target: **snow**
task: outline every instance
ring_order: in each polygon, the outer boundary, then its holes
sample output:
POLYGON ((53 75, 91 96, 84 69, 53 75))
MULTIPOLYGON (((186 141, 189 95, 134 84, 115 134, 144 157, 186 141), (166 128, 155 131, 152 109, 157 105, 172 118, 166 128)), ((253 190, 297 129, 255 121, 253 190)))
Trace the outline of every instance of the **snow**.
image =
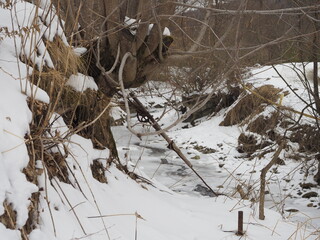
POLYGON ((126 115, 125 111, 122 110, 121 107, 120 107, 116 105, 112 106, 111 107, 109 113, 110 117, 115 121, 125 122, 124 121, 126 115))
MULTIPOLYGON (((136 21, 138 20, 128 17, 129 16, 125 16, 125 18, 124 25, 129 28, 129 32, 130 31, 132 35, 136 35, 137 31, 138 28, 141 21, 141 20, 136 21)), ((164 36, 171 36, 171 33, 168 27, 165 27, 163 33, 164 36)), ((154 25, 155 24, 149 24, 148 29, 148 35, 149 35, 154 25)))
MULTIPOLYGON (((166 144, 157 136, 146 137, 141 140, 133 136, 122 126, 113 128, 118 145, 121 161, 131 163, 143 180, 135 181, 112 165, 107 167, 109 149, 101 150, 94 149, 91 141, 76 134, 72 134, 60 116, 55 112, 50 120, 51 133, 44 136, 48 142, 57 134, 64 139, 52 152, 65 154, 64 149, 68 149, 66 160, 69 175, 67 184, 56 177, 49 179, 47 168, 43 166, 43 159, 36 159, 35 168, 44 170, 38 177, 37 186, 27 180, 23 170, 30 161, 26 145, 30 131, 29 126, 32 120, 32 114, 27 103, 29 97, 48 103, 50 99, 44 91, 30 83, 28 77, 32 70, 21 61, 20 57, 22 53, 32 57, 40 70, 44 63, 51 67, 50 57, 43 47, 40 39, 43 35, 51 41, 56 34, 64 38, 57 20, 54 16, 51 30, 44 30, 48 20, 39 20, 42 25, 39 32, 34 35, 38 39, 39 55, 27 50, 35 46, 26 35, 10 37, 1 32, 0 51, 0 181, 0 216, 4 213, 4 202, 10 203, 17 214, 16 229, 8 229, 0 222, 0 239, 21 240, 21 233, 18 229, 24 226, 28 218, 28 210, 32 193, 40 192, 39 210, 39 222, 29 236, 29 240, 40 240, 44 239, 55 240, 86 239, 90 240, 109 239, 133 239, 146 240, 187 240, 240 239, 235 233, 237 229, 237 215, 239 210, 244 212, 245 239, 318 239, 316 232, 319 225, 319 219, 314 219, 315 228, 301 221, 297 223, 290 222, 277 212, 266 209, 266 221, 258 220, 256 203, 223 196, 212 198, 200 196, 190 189, 200 182, 187 172, 180 160, 166 148, 166 144), (92 175, 91 168, 92 161, 99 161, 108 170, 104 171, 108 184, 98 182, 92 175), (167 157, 171 164, 161 165, 161 171, 155 171, 162 157, 167 157), (172 173, 178 169, 187 174, 182 177, 172 173), (25 43, 25 47, 20 45, 21 41, 25 43)), ((236 127, 218 127, 224 112, 220 112, 218 116, 189 129, 182 129, 180 124, 168 134, 183 148, 184 153, 191 151, 191 156, 198 154, 200 159, 192 160, 194 165, 215 188, 226 181, 227 174, 218 172, 220 163, 224 162, 226 171, 234 172, 234 179, 239 177, 236 173, 244 173, 237 181, 256 180, 257 176, 249 175, 245 162, 239 163, 239 153, 235 151, 237 137, 242 131, 236 127), (190 147, 191 142, 217 149, 216 155, 205 155, 190 147), (229 158, 220 160, 219 156, 229 158)), ((28 27, 36 13, 34 5, 21 1, 17 1, 13 12, 9 9, 0 9, 0 26, 11 26, 11 13, 17 13, 14 18, 13 27, 28 27)), ((91 78, 79 73, 70 77, 68 84, 80 92, 89 89, 98 90, 91 78)), ((161 124, 171 123, 177 116, 177 112, 171 111, 161 119, 161 124)), ((261 70, 265 70, 269 74, 275 74, 263 68, 252 69, 252 76, 260 79, 267 77, 258 75, 261 70)), ((163 98, 155 94, 153 106, 167 102, 163 98)), ((284 176, 295 165, 289 164, 281 168, 284 176)), ((271 156, 267 156, 257 171, 269 160, 271 156)), ((162 95, 172 100, 172 94, 168 92, 162 95)), ((120 116, 122 112, 114 108, 115 112, 120 116)), ((150 97, 145 97, 145 103, 150 102, 150 97)), ((42 1, 44 9, 47 5, 47 1, 42 1)), ((160 116, 162 108, 155 115, 160 116)), ((319 214, 315 209, 314 214, 319 214)), ((254 81, 253 77, 248 80, 254 81)), ((38 14, 42 13, 40 8, 38 14)))
MULTIPOLYGON (((277 65, 273 67, 269 66, 257 67, 250 69, 250 75, 247 80, 244 81, 247 83, 251 83, 256 88, 261 87, 259 86, 270 84, 281 89, 282 89, 282 93, 286 92, 290 93, 283 98, 282 104, 288 107, 290 107, 299 112, 301 112, 305 107, 307 105, 298 98, 300 97, 304 99, 308 102, 309 96, 304 85, 306 82, 312 88, 313 84, 310 78, 310 75, 312 75, 313 63, 289 63, 287 64, 277 65), (280 73, 280 77, 276 71, 276 69, 280 73), (310 79, 305 79, 304 76, 305 75, 310 79), (282 80, 281 76, 286 80, 286 82, 282 80), (290 88, 294 89, 294 94, 290 88)), ((312 115, 312 112, 309 108, 306 112, 312 115)))
POLYGON ((0 224, 0 235, 5 239, 15 240, 19 240, 21 239, 21 235, 20 231, 16 230, 11 230, 4 227, 4 225, 0 224))
MULTIPOLYGON (((48 185, 48 192, 51 207, 59 210, 53 210, 53 219, 65 219, 65 221, 56 222, 55 226, 59 239, 82 238, 84 234, 70 212, 70 208, 76 206, 76 212, 89 239, 106 239, 102 220, 95 204, 95 201, 102 215, 111 215, 104 220, 111 238, 132 239, 137 227, 138 239, 149 239, 160 240, 164 239, 173 240, 179 239, 190 240, 199 239, 203 240, 210 239, 214 236, 218 239, 226 238, 237 239, 234 233, 225 231, 236 231, 237 211, 240 209, 244 211, 248 237, 255 238, 263 234, 264 239, 287 239, 295 230, 295 226, 290 223, 283 222, 280 215, 267 210, 267 221, 258 221, 251 209, 238 201, 221 197, 214 199, 185 196, 177 194, 157 183, 158 189, 143 183, 144 188, 112 166, 107 175, 109 184, 102 184, 95 181, 87 170, 93 150, 90 142, 80 137, 71 140, 77 144, 72 145, 72 150, 77 152, 77 165, 82 167, 83 174, 78 169, 74 172, 82 188, 82 193, 70 185, 55 181, 53 185, 63 197, 59 198, 55 189, 48 185), (134 213, 137 213, 144 219, 138 219, 136 226, 134 213), (62 204, 62 200, 68 200, 69 208, 62 204)), ((41 217, 45 226, 50 226, 50 219, 47 207, 44 207, 41 217)), ((307 230, 301 229, 301 234, 309 234, 307 230)), ((44 178, 40 186, 44 184, 44 178)))
POLYGON ((76 54, 79 56, 80 56, 86 52, 88 50, 86 48, 82 47, 76 47, 78 48, 74 48, 73 50, 75 53, 76 54))
POLYGON ((74 75, 74 74, 70 76, 66 84, 66 85, 70 86, 76 90, 76 91, 83 92, 88 89, 94 90, 98 90, 98 87, 95 82, 93 78, 89 76, 86 76, 80 73, 77 73, 77 75, 74 75))
MULTIPOLYGON (((245 191, 250 190, 250 199, 258 199, 261 169, 266 166, 273 156, 272 152, 261 157, 255 157, 250 160, 236 150, 239 135, 245 131, 246 126, 220 126, 228 109, 224 109, 211 118, 202 118, 195 127, 181 128, 189 124, 182 123, 170 130, 168 134, 181 149, 191 162, 196 170, 216 192, 224 193, 230 196, 238 196, 236 189, 237 185, 241 184, 245 191), (210 148, 215 152, 208 154, 203 154, 196 149, 200 147, 210 148)), ((197 186, 203 184, 182 161, 174 152, 168 150, 166 142, 158 136, 143 137, 141 140, 127 132, 124 127, 118 126, 113 128, 120 155, 128 166, 138 174, 145 174, 151 178, 162 183, 173 191, 198 197, 197 186)), ((310 199, 303 199, 296 193, 300 191, 299 184, 305 182, 313 182, 312 177, 316 171, 314 161, 304 162, 294 160, 290 157, 297 154, 297 145, 291 142, 289 149, 281 153, 280 158, 285 160, 285 165, 277 165, 267 174, 269 194, 266 194, 266 206, 275 210, 282 214, 282 217, 316 230, 320 227, 319 209, 317 197, 310 199), (287 212, 291 209, 296 209, 295 213, 287 212), (304 171, 310 171, 307 178, 304 171), (311 207, 306 206, 313 202, 311 207)), ((292 107, 298 111, 304 108, 305 104, 293 93, 270 66, 259 66, 250 69, 243 82, 252 84, 254 89, 267 84, 280 88, 282 93, 288 91, 282 102, 283 106, 292 107)), ((171 99, 169 88, 160 84, 149 90, 144 89, 138 98, 147 106, 154 117, 160 116, 164 110, 165 99, 171 99), (160 109, 155 108, 156 105, 163 105, 160 109)), ((304 68, 309 72, 312 64, 295 64, 296 69, 292 70, 292 64, 285 64, 275 66, 291 86, 298 91, 298 95, 307 99, 303 86, 296 73, 304 68)), ((176 111, 172 110, 160 119, 160 123, 164 129, 179 117, 176 111)), ((267 106, 260 116, 268 116, 277 109, 273 106, 267 106)), ((134 124, 136 129, 143 131, 153 131, 148 127, 134 124)), ((304 122, 313 123, 313 119, 304 116, 304 122)), ((320 193, 319 188, 313 188, 302 192, 314 191, 320 193)), ((278 146, 274 144, 269 147, 275 151, 278 146)), ((299 114, 291 116, 297 119, 299 114)), ((255 134, 259 140, 261 136, 255 134)))
POLYGON ((169 28, 165 27, 163 33, 164 36, 171 36, 171 32, 170 32, 169 28))
MULTIPOLYGON (((26 97, 19 89, 19 82, 15 80, 1 78, 0 101, 0 125, 1 131, 0 135, 1 143, 0 147, 1 171, 2 172, 1 179, 0 200, 2 202, 6 199, 13 203, 14 209, 16 209, 18 213, 18 223, 21 227, 27 217, 27 207, 29 204, 29 198, 32 192, 36 191, 37 187, 27 181, 25 176, 21 171, 27 164, 29 160, 27 154, 27 150, 25 144, 25 140, 24 136, 28 133, 28 125, 31 119, 31 113, 26 102, 26 97)), ((0 212, 3 213, 3 208, 1 204, 0 212)))

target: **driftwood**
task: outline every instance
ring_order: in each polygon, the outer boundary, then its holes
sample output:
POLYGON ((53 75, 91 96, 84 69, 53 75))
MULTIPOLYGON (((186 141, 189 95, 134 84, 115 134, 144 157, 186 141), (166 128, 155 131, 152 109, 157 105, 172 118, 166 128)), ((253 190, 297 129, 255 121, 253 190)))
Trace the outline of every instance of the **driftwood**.
POLYGON ((132 104, 133 104, 137 111, 140 116, 144 118, 147 122, 149 122, 156 131, 160 131, 160 135, 166 140, 168 144, 168 148, 176 152, 177 154, 186 164, 198 177, 204 184, 215 196, 222 195, 214 191, 199 174, 193 167, 191 163, 182 152, 180 149, 170 137, 163 131, 162 131, 161 127, 149 112, 135 95, 135 94, 131 92, 130 96, 133 100, 132 104))

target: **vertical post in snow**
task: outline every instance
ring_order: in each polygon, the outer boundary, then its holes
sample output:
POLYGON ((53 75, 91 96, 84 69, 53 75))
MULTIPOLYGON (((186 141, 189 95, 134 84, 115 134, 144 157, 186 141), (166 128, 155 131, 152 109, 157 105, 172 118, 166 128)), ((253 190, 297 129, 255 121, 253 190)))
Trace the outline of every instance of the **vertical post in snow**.
POLYGON ((236 234, 236 235, 241 236, 244 234, 243 229, 243 211, 238 211, 238 230, 236 234))

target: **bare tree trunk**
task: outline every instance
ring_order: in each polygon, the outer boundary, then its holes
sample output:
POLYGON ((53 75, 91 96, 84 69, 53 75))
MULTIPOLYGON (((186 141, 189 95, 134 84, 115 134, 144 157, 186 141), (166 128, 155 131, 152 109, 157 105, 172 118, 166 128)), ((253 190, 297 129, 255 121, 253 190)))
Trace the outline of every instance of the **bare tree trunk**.
POLYGON ((261 170, 260 181, 260 191, 259 210, 259 218, 260 220, 264 220, 265 218, 264 211, 265 195, 265 191, 266 175, 269 170, 276 162, 279 156, 285 145, 285 143, 283 142, 281 142, 271 161, 261 170))
POLYGON ((315 176, 314 175, 314 179, 318 184, 319 186, 320 184, 320 154, 317 154, 316 156, 316 160, 318 160, 318 170, 315 176))
MULTIPOLYGON (((316 106, 317 112, 320 116, 320 103, 319 90, 318 71, 318 60, 319 42, 318 44, 319 38, 318 39, 319 24, 316 22, 314 22, 315 30, 313 41, 313 76, 314 94, 314 98, 316 106)), ((315 18, 318 19, 318 15, 319 15, 316 11, 315 16, 315 18)))
MULTIPOLYGON (((119 80, 120 64, 126 53, 130 53, 126 59, 126 62, 121 71, 124 88, 136 87, 142 84, 147 80, 150 73, 163 61, 166 49, 163 48, 163 30, 167 23, 167 17, 159 17, 159 14, 169 16, 174 13, 175 6, 172 1, 166 0, 90 0, 86 1, 80 0, 52 0, 55 7, 61 12, 61 16, 65 22, 64 29, 67 36, 71 43, 77 35, 77 45, 83 46, 87 48, 87 52, 82 57, 86 68, 77 70, 94 78, 99 88, 100 97, 91 100, 96 104, 84 103, 82 107, 77 107, 78 111, 74 113, 69 121, 73 123, 73 119, 74 115, 86 112, 85 116, 75 116, 85 122, 90 121, 90 118, 95 118, 100 112, 104 108, 103 104, 110 102, 111 98, 119 89, 119 80), (137 20, 131 25, 125 21, 126 15, 137 20)), ((101 118, 89 127, 87 127, 80 133, 95 141, 101 147, 108 146, 111 151, 112 158, 117 158, 117 153, 116 148, 110 128, 108 111, 106 111, 101 118)), ((168 48, 172 40, 167 45, 168 48)))
POLYGON ((319 92, 318 73, 318 63, 316 59, 313 63, 313 78, 314 92, 314 96, 317 112, 319 115, 320 113, 320 103, 319 92))

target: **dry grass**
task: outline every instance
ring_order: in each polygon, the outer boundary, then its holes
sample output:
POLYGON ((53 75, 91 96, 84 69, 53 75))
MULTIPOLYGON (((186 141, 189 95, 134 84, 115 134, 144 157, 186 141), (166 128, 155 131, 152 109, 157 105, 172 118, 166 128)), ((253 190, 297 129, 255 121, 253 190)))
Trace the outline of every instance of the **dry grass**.
POLYGON ((246 130, 252 132, 257 133, 261 135, 265 135, 271 138, 269 139, 274 141, 279 138, 274 130, 276 126, 280 123, 280 113, 277 111, 271 112, 271 116, 265 116, 261 115, 249 122, 247 127, 246 130))
POLYGON ((266 105, 270 104, 270 102, 276 102, 279 97, 279 93, 281 90, 271 85, 265 85, 256 89, 255 92, 257 94, 248 94, 239 100, 226 115, 223 122, 220 123, 221 126, 229 126, 237 124, 243 124, 245 120, 250 117, 254 116, 262 112, 266 105))
MULTIPOLYGON (((45 174, 48 179, 57 183, 62 182, 71 184, 69 178, 74 172, 67 163, 66 159, 69 153, 67 146, 70 136, 77 132, 84 137, 92 139, 96 147, 104 148, 107 147, 115 149, 115 144, 110 130, 109 121, 109 111, 105 111, 105 107, 110 103, 111 99, 104 96, 102 93, 90 90, 81 93, 66 85, 67 80, 71 75, 80 72, 85 72, 85 70, 80 57, 76 55, 71 47, 64 44, 60 38, 56 37, 53 42, 46 41, 47 50, 54 64, 54 69, 46 67, 40 70, 33 64, 33 71, 29 77, 30 82, 47 92, 50 98, 50 104, 44 103, 31 97, 28 100, 28 104, 33 116, 30 126, 30 133, 26 138, 26 143, 30 160, 27 166, 23 171, 28 181, 38 185, 38 175, 45 174), (65 135, 61 136, 58 131, 52 131, 50 121, 55 113, 60 114, 70 129, 65 135), (44 169, 36 169, 36 160, 41 160, 44 169), (99 116, 104 111, 101 118, 91 124, 88 124, 99 116), (63 148, 61 151, 52 151, 52 148, 58 149, 58 145, 63 148)), ((29 214, 26 224, 21 230, 22 239, 28 239, 28 234, 38 225, 39 215, 38 211, 40 191, 44 194, 47 194, 40 188, 39 192, 33 193, 30 199, 29 214)), ((4 223, 8 228, 15 229, 16 216, 9 203, 5 203, 7 211, 0 218, 0 222, 4 223)), ((100 165, 94 163, 91 169, 94 176, 100 181, 105 183, 108 181, 103 177, 105 169, 100 165)), ((54 221, 49 200, 46 195, 45 199, 50 213, 54 231, 55 227, 54 221)), ((111 160, 117 157, 117 151, 111 151, 112 155, 111 160)))
POLYGON ((290 136, 290 141, 295 142, 299 144, 299 151, 302 152, 308 152, 319 153, 320 151, 320 143, 319 138, 320 140, 320 134, 319 130, 316 126, 306 125, 301 125, 291 129, 292 133, 290 136))
POLYGON ((61 39, 60 37, 55 37, 53 42, 46 41, 46 47, 49 54, 54 65, 54 68, 50 68, 46 67, 43 71, 38 71, 36 67, 33 68, 35 69, 30 77, 32 83, 42 89, 48 93, 52 103, 60 96, 59 92, 65 87, 65 83, 72 74, 76 74, 79 72, 84 72, 85 68, 83 64, 80 56, 76 55, 71 46, 67 46, 61 39))
POLYGON ((241 153, 247 153, 249 157, 250 156, 258 150, 260 149, 264 149, 266 147, 271 145, 272 143, 268 141, 264 140, 258 140, 254 135, 241 133, 238 139, 238 145, 237 150, 241 153))
POLYGON ((54 41, 53 42, 47 41, 46 44, 47 49, 50 56, 54 64, 56 69, 59 69, 59 73, 60 71, 65 77, 69 77, 70 75, 75 74, 81 70, 84 70, 84 66, 82 62, 80 57, 74 52, 71 46, 67 46, 61 39, 60 37, 55 37, 54 41))
MULTIPOLYGON (((112 100, 101 93, 91 90, 87 90, 83 93, 75 91, 72 87, 66 86, 66 82, 71 75, 80 72, 86 72, 85 67, 80 57, 74 53, 72 47, 65 45, 60 37, 55 37, 53 42, 47 41, 46 44, 47 50, 54 64, 55 69, 47 68, 42 71, 35 70, 30 77, 32 83, 47 92, 50 98, 50 103, 47 108, 45 115, 42 110, 42 115, 43 121, 38 123, 41 126, 46 126, 53 112, 56 112, 61 115, 71 131, 75 130, 96 118, 112 100)), ((114 147, 114 142, 111 138, 111 133, 109 127, 109 112, 107 109, 100 119, 90 126, 81 130, 79 134, 85 137, 93 140, 95 147, 103 148, 108 147, 114 147)), ((37 107, 32 106, 37 103, 33 101, 30 105, 32 112, 37 111, 37 107)), ((117 156, 113 150, 113 154, 116 158, 117 156)))
POLYGON ((16 227, 16 221, 17 215, 16 211, 13 210, 12 204, 7 202, 8 201, 4 201, 3 204, 4 210, 5 210, 3 214, 0 217, 0 222, 7 228, 11 229, 15 229, 16 227))

